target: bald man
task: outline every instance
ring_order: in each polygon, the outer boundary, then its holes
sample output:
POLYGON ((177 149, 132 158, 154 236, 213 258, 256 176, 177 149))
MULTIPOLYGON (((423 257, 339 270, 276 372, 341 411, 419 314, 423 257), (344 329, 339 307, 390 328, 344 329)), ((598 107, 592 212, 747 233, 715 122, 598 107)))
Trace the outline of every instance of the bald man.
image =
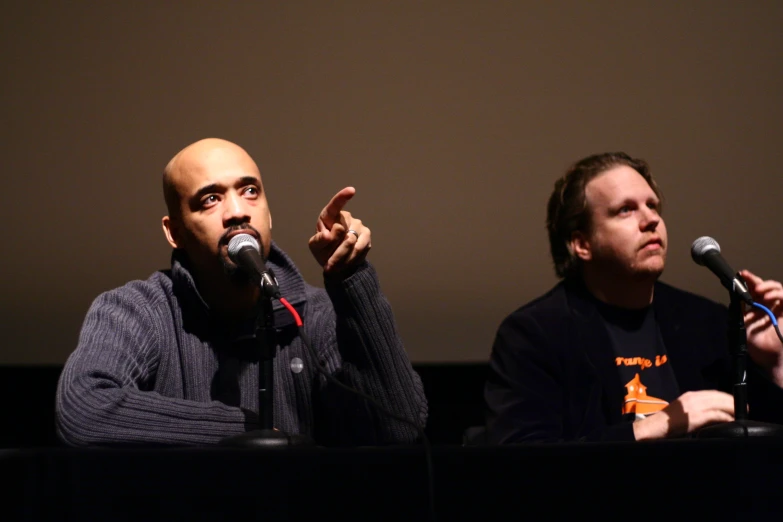
POLYGON ((228 241, 237 234, 249 234, 258 240, 268 267, 277 279, 281 293, 299 312, 317 360, 306 350, 292 317, 277 300, 273 304, 276 343, 274 366, 274 429, 310 437, 322 445, 365 445, 415 442, 417 429, 380 413, 358 397, 334 386, 315 370, 318 363, 340 381, 368 395, 396 415, 424 425, 428 413, 420 379, 411 366, 396 329, 391 307, 381 292, 376 272, 366 259, 371 246, 371 230, 343 208, 356 192, 351 186, 340 190, 321 211, 308 246, 324 272, 324 289, 307 285, 289 257, 271 240, 272 220, 258 167, 243 148, 221 139, 204 139, 181 150, 164 169, 163 188, 168 214, 162 220, 163 233, 173 249, 170 270, 156 272, 145 281, 134 281, 98 296, 88 311, 76 349, 66 362, 59 384, 56 405, 58 435, 65 443, 76 446, 139 443, 183 445, 211 444, 259 427, 258 342, 247 344, 260 312, 260 288, 228 255, 228 241))

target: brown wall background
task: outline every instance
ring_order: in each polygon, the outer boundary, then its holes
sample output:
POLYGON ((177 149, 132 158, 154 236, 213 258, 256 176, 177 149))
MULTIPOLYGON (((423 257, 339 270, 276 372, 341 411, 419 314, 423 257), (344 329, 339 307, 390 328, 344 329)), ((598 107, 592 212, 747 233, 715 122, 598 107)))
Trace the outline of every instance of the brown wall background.
POLYGON ((735 268, 748 267, 767 277, 783 278, 783 250, 780 229, 783 99, 783 4, 777 1, 489 2, 467 1, 419 2, 204 2, 191 1, 5 2, 0 24, 0 140, 4 194, 1 209, 4 254, 0 258, 0 364, 62 363, 74 348, 83 316, 96 294, 168 266, 169 250, 158 225, 164 211, 159 174, 169 158, 183 146, 205 136, 225 137, 244 146, 259 162, 273 212, 275 240, 292 255, 308 281, 321 285, 320 273, 306 246, 319 210, 339 188, 354 184, 359 192, 347 208, 373 228, 373 260, 413 361, 479 361, 487 359, 496 327, 505 315, 555 284, 544 227, 545 202, 555 178, 574 160, 597 151, 622 150, 648 160, 665 193, 671 252, 663 280, 725 303, 727 295, 714 276, 690 260, 690 243, 701 234, 714 236, 735 268))

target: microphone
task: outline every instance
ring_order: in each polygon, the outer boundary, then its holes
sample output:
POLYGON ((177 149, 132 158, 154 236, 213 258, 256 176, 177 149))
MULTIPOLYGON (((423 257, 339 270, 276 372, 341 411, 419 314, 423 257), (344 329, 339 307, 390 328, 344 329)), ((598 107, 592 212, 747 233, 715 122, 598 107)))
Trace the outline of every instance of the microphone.
POLYGON ((708 236, 702 236, 694 241, 691 248, 691 254, 693 259, 696 263, 709 269, 719 278, 724 287, 737 295, 749 305, 753 305, 754 301, 741 277, 734 272, 734 271, 721 255, 720 247, 716 240, 708 236))
POLYGON ((243 233, 235 236, 231 238, 228 244, 228 253, 229 257, 233 262, 250 275, 253 280, 259 284, 263 293, 269 298, 280 298, 279 288, 276 280, 267 268, 257 240, 249 234, 243 233))

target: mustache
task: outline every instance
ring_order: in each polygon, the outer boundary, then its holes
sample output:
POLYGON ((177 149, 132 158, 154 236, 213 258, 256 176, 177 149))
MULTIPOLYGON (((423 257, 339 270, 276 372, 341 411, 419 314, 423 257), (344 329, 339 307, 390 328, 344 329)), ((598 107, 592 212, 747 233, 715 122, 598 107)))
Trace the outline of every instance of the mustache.
POLYGON ((229 240, 228 236, 234 233, 242 231, 251 232, 254 237, 260 241, 262 235, 253 227, 249 224, 245 223, 244 224, 234 225, 228 227, 224 232, 219 239, 218 244, 219 247, 228 245, 229 240))

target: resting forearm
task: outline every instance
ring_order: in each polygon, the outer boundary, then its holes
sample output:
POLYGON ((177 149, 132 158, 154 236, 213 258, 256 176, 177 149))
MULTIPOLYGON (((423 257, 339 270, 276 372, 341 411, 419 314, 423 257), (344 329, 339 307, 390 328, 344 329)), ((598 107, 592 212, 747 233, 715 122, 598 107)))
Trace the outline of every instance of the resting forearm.
POLYGON ((246 415, 240 408, 230 407, 218 402, 202 403, 165 397, 153 392, 140 391, 132 388, 99 388, 73 383, 62 387, 58 395, 57 428, 62 440, 71 445, 96 445, 121 443, 191 445, 216 443, 224 437, 245 431, 246 415))

